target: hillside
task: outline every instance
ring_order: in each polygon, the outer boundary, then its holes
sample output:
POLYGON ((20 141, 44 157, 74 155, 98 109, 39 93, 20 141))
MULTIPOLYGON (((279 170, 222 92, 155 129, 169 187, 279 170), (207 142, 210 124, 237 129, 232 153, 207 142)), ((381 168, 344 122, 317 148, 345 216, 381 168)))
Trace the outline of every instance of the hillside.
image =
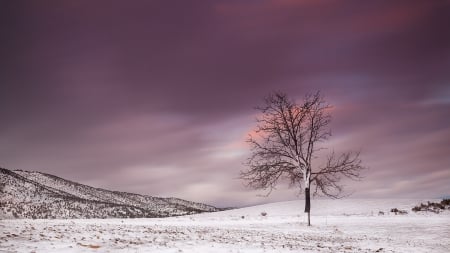
MULTIPOLYGON (((436 202, 440 202, 441 199, 354 199, 311 199, 311 216, 315 217, 334 216, 347 216, 370 217, 375 216, 379 217, 388 216, 395 216, 396 214, 390 210, 395 209, 406 211, 406 216, 416 216, 433 215, 435 212, 414 212, 412 209, 422 203, 436 202)), ((216 213, 210 213, 200 214, 200 216, 212 218, 227 217, 240 217, 244 216, 246 219, 261 218, 261 213, 267 213, 267 216, 281 218, 286 217, 299 216, 303 219, 307 219, 304 213, 304 200, 290 201, 271 203, 230 210, 216 213)), ((450 214, 450 205, 441 213, 448 215, 450 214)))
POLYGON ((130 193, 106 190, 81 184, 52 175, 44 173, 0 168, 0 218, 120 218, 163 217, 218 211, 221 210, 209 205, 173 198, 162 198, 130 193))

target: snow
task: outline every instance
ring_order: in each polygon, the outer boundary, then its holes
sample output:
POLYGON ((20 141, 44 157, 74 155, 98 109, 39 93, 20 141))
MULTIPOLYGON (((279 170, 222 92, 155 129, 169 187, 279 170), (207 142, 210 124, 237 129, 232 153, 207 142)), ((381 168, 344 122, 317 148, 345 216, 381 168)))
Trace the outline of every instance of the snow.
POLYGON ((410 208, 425 200, 312 200, 312 227, 306 226, 306 215, 302 212, 303 201, 282 202, 212 213, 207 213, 178 217, 151 219, 111 219, 35 220, 25 219, 0 221, 0 252, 178 252, 335 252, 450 252, 450 211, 445 211, 439 214, 431 213, 413 213, 410 208), (394 207, 409 212, 405 215, 395 215, 389 211, 394 207), (261 212, 266 212, 267 216, 262 216, 261 212), (381 210, 385 215, 378 215, 381 210))

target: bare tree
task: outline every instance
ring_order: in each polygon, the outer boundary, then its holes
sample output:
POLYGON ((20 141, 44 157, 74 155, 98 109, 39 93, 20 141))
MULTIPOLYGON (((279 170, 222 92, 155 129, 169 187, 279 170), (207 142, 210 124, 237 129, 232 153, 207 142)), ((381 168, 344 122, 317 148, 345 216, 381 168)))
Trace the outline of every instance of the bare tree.
POLYGON ((308 215, 308 226, 310 226, 310 202, 311 186, 315 186, 313 194, 318 195, 322 194, 329 197, 336 198, 342 197, 343 188, 338 182, 344 177, 355 180, 361 178, 360 171, 364 168, 359 157, 359 152, 349 152, 337 155, 333 152, 326 157, 318 157, 318 151, 324 148, 317 144, 328 139, 331 134, 328 127, 331 120, 331 106, 326 103, 319 92, 305 96, 303 103, 298 103, 288 98, 286 94, 280 93, 274 93, 265 98, 263 106, 256 108, 262 113, 257 118, 257 125, 254 135, 250 134, 247 141, 251 147, 251 154, 246 163, 248 169, 241 172, 241 178, 245 180, 249 187, 260 189, 269 189, 269 195, 281 179, 288 179, 291 186, 299 187, 300 191, 305 190, 305 211, 308 215))

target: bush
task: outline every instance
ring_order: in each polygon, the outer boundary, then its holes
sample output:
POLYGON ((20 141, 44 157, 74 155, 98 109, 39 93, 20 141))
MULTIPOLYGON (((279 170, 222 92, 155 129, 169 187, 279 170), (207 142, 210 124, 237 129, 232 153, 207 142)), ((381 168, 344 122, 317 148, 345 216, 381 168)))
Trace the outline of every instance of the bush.
POLYGON ((428 211, 436 213, 440 213, 441 211, 447 209, 445 208, 450 208, 450 199, 443 199, 440 203, 428 202, 425 204, 422 203, 418 206, 413 207, 412 210, 412 211, 416 212, 421 211, 428 211))
POLYGON ((392 213, 393 211, 396 215, 399 214, 404 215, 402 214, 407 214, 408 212, 404 210, 400 210, 396 208, 392 208, 391 211, 392 213))

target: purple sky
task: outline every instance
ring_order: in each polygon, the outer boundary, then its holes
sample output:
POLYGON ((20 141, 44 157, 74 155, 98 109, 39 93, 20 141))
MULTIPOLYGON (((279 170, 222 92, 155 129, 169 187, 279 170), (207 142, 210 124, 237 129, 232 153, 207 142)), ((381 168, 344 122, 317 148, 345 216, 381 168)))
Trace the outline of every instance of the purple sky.
POLYGON ((292 1, 56 1, 5 1, 0 6, 0 166, 12 169, 38 170, 97 187, 161 196, 173 196, 223 206, 237 206, 297 198, 297 191, 281 185, 269 198, 256 197, 264 192, 246 189, 237 177, 248 154, 245 138, 254 127, 255 108, 270 91, 281 90, 296 98, 319 89, 334 106, 332 128, 333 135, 328 144, 336 150, 362 149, 364 164, 369 167, 362 182, 350 182, 347 188, 353 197, 392 197, 405 198, 450 196, 450 1, 292 1))

